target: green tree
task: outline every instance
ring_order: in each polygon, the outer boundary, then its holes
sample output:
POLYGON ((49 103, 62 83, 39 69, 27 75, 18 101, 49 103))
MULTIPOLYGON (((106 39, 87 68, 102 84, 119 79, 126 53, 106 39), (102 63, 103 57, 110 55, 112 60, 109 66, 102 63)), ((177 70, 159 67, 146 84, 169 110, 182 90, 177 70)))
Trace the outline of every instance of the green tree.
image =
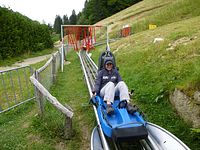
POLYGON ((77 21, 77 18, 75 10, 74 11, 73 9, 72 14, 69 19, 70 24, 72 25, 76 25, 77 21))
POLYGON ((0 59, 5 59, 9 57, 19 56, 20 55, 26 53, 30 53, 34 51, 38 51, 47 48, 53 47, 53 43, 51 39, 50 32, 48 26, 44 24, 40 24, 39 22, 35 21, 33 21, 27 17, 20 14, 9 9, 4 7, 0 7, 0 55, 0 59))
POLYGON ((54 31, 58 34, 62 33, 61 32, 61 26, 63 23, 61 18, 60 15, 56 15, 56 17, 54 23, 54 31))
POLYGON ((63 18, 63 24, 65 25, 69 25, 69 20, 67 15, 64 15, 63 18))

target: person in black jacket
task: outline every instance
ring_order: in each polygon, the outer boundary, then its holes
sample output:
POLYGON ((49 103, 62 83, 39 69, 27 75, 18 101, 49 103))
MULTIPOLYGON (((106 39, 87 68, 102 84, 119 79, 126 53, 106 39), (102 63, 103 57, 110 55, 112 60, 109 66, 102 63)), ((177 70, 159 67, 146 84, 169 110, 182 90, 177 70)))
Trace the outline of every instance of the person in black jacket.
POLYGON ((97 79, 96 77, 93 93, 95 95, 99 95, 104 98, 104 102, 105 100, 107 104, 107 106, 106 110, 108 115, 110 115, 114 113, 114 110, 111 104, 115 101, 114 100, 115 95, 118 95, 120 98, 120 100, 126 100, 127 102, 127 111, 130 113, 132 113, 136 111, 136 108, 132 106, 132 105, 130 102, 130 98, 127 85, 125 83, 122 79, 117 69, 113 67, 113 61, 111 60, 106 60, 104 63, 104 68, 98 72, 97 79))

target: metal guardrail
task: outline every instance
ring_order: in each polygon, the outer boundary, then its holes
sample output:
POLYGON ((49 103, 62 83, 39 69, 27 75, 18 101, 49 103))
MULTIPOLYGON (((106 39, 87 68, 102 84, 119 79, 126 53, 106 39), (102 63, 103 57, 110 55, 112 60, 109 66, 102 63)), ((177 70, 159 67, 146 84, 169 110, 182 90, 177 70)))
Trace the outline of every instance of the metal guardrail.
POLYGON ((2 113, 11 109, 27 102, 35 98, 34 93, 34 88, 31 84, 29 80, 30 75, 33 73, 33 69, 29 66, 22 66, 24 67, 19 67, 11 69, 0 71, 0 113, 2 113))
MULTIPOLYGON (((96 65, 92 60, 87 54, 85 51, 80 51, 78 54, 81 64, 84 74, 85 78, 88 88, 90 96, 91 98, 92 96, 92 88, 93 88, 96 77, 98 67, 96 65)), ((105 137, 102 129, 100 123, 95 106, 93 106, 94 111, 96 118, 99 130, 100 137, 102 145, 104 149, 105 150, 109 150, 108 144, 105 137)), ((100 147, 99 149, 101 149, 100 147)))
MULTIPOLYGON (((38 96, 37 92, 35 95, 35 90, 29 79, 30 77, 33 73, 34 72, 31 66, 24 66, 22 67, 18 67, 10 69, 2 70, 0 70, 0 114, 20 105, 25 103, 36 98, 37 95, 38 96)), ((36 76, 38 81, 48 90, 50 89, 51 85, 55 82, 56 78, 56 74, 61 67, 61 49, 54 54, 52 56, 43 67, 39 68, 36 72, 37 76, 36 76)))

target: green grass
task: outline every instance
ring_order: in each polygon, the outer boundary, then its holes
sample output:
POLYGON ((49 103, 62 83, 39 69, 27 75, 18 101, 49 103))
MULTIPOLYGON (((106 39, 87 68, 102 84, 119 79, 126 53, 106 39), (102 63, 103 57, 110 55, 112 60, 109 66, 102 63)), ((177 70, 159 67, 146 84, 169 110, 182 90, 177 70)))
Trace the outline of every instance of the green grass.
MULTIPOLYGON (((37 104, 33 99, 32 101, 25 104, 19 106, 13 109, 2 114, 0 114, 0 133, 1 139, 0 141, 1 149, 11 150, 14 149, 54 149, 50 142, 49 144, 49 141, 43 141, 39 134, 38 136, 34 131, 33 125, 34 119, 35 121, 38 116, 38 111, 37 104)), ((14 83, 18 81, 18 80, 15 72, 12 72, 13 79, 16 93, 19 97, 19 94, 17 94, 17 90, 16 85, 18 85, 18 83, 14 83)), ((32 65, 33 68, 38 68, 44 65, 45 61, 32 65)), ((19 71, 19 75, 21 79, 21 80, 25 85, 25 82, 23 78, 24 74, 23 71, 19 71)), ((22 83, 23 93, 25 97, 27 94, 27 89, 24 89, 22 83)), ((29 86, 29 91, 33 94, 33 90, 32 85, 30 88, 29 86)), ((8 89, 10 87, 7 87, 7 91, 9 95, 10 93, 8 89)), ((4 74, 3 74, 4 77, 9 76, 4 74)), ((9 83, 9 79, 7 82, 5 79, 5 82, 9 83)), ((29 77, 32 74, 28 74, 29 77)), ((1 101, 2 103, 2 98, 1 101)))
MULTIPOLYGON (((200 45, 200 27, 199 25, 200 17, 196 17, 165 25, 154 30, 143 31, 136 34, 120 40, 110 45, 112 51, 116 51, 115 55, 120 72, 124 80, 128 85, 129 89, 135 89, 134 103, 136 103, 146 115, 146 119, 163 127, 173 133, 192 149, 200 149, 200 146, 198 140, 199 132, 195 132, 190 125, 183 121, 169 102, 169 94, 176 88, 184 90, 186 94, 190 93, 190 94, 199 89, 200 75, 200 59, 199 55, 200 53, 199 49, 200 45), (174 43, 182 38, 187 38, 191 40, 176 45, 173 50, 166 50, 170 47, 168 43, 174 43), (153 44, 153 40, 157 37, 164 37, 164 41, 153 44)), ((96 48, 96 52, 93 52, 92 58, 97 62, 100 52, 105 50, 105 46, 100 46, 102 47, 96 48)))
MULTIPOLYGON (((36 102, 31 102, 14 109, 1 115, 0 120, 0 138, 3 140, 0 140, 1 149, 42 149, 46 150, 55 149, 67 149, 71 150, 78 149, 89 149, 90 137, 92 129, 96 124, 92 106, 85 106, 85 104, 88 104, 89 98, 88 92, 86 87, 80 66, 79 60, 77 55, 73 51, 69 53, 68 60, 72 63, 64 67, 64 72, 59 72, 57 78, 56 85, 51 87, 51 91, 52 95, 56 97, 62 104, 67 104, 71 106, 74 111, 73 124, 73 136, 71 140, 65 140, 63 135, 64 123, 64 115, 58 111, 47 101, 45 101, 45 114, 42 118, 38 114, 39 112, 38 107, 36 102)), ((32 66, 36 68, 43 66, 44 62, 40 63, 32 66)))
POLYGON ((87 90, 86 84, 84 84, 84 78, 82 74, 83 74, 78 57, 74 51, 71 51, 68 55, 68 59, 71 63, 70 64, 65 66, 64 68, 64 72, 63 73, 59 73, 56 85, 52 87, 53 95, 55 95, 63 104, 66 103, 71 106, 74 111, 74 116, 73 120, 74 136, 72 140, 67 141, 67 149, 89 149, 90 137, 90 136, 92 129, 96 123, 95 124, 95 119, 93 111, 92 106, 85 106, 83 105, 88 104, 89 100, 89 94, 87 90))
POLYGON ((187 19, 195 17, 200 15, 200 11, 198 8, 199 5, 200 7, 200 1, 196 0, 191 1, 189 0, 179 0, 172 3, 166 7, 162 7, 162 9, 154 9, 156 10, 141 19, 139 19, 132 24, 132 28, 134 33, 135 33, 146 30, 148 29, 148 25, 151 24, 155 24, 159 27, 163 25, 187 19))
POLYGON ((82 72, 78 58, 78 56, 73 51, 68 54, 68 59, 71 63, 64 67, 64 72, 59 72, 57 77, 57 81, 55 85, 51 87, 52 95, 54 96, 63 104, 67 104, 72 107, 74 111, 73 124, 73 136, 71 140, 64 140, 63 130, 64 116, 59 112, 51 105, 47 101, 46 104, 45 111, 45 115, 42 121, 39 116, 33 120, 34 131, 42 137, 45 141, 47 140, 52 142, 52 145, 58 145, 58 143, 62 143, 63 147, 66 149, 89 149, 90 137, 91 131, 95 124, 95 120, 92 107, 90 106, 83 106, 84 104, 88 104, 89 98, 87 89, 84 83, 84 79, 82 75, 82 72))
MULTIPOLYGON (((44 141, 43 140, 40 136, 35 133, 34 132, 32 123, 35 118, 37 118, 38 112, 37 104, 33 99, 32 101, 19 106, 13 109, 2 114, 0 114, 0 136, 1 140, 0 141, 1 149, 11 150, 14 149, 52 149, 53 146, 49 146, 51 143, 44 141)), ((38 68, 44 65, 44 61, 37 64, 35 64, 32 66, 38 68)), ((19 71, 19 75, 22 79, 23 77, 23 72, 19 71)), ((14 78, 13 78, 15 81, 16 75, 17 74, 13 73, 12 74, 14 78)), ((33 93, 32 86, 31 88, 29 87, 30 92, 33 93)), ((23 89, 23 91, 27 91, 27 89, 23 89)), ((25 97, 27 93, 23 93, 25 97)))
POLYGON ((36 117, 37 113, 36 109, 37 111, 36 105, 34 101, 32 101, 10 111, 3 114, 1 114, 0 121, 0 130, 1 136, 0 134, 1 140, 0 139, 1 149, 4 150, 23 149, 53 149, 48 141, 43 141, 43 140, 39 135, 35 134, 33 129, 34 129, 32 125, 32 120, 36 117))

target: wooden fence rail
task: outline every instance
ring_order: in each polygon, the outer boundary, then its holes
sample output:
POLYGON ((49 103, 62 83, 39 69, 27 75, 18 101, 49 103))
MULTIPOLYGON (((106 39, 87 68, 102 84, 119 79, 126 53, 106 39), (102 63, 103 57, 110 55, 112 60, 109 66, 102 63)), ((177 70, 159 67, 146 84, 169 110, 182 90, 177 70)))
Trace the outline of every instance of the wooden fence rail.
POLYGON ((43 85, 38 82, 34 77, 35 76, 31 76, 30 79, 31 81, 34 85, 42 94, 51 104, 65 115, 69 117, 70 118, 74 117, 73 116, 73 114, 72 110, 67 109, 70 107, 71 106, 67 106, 68 108, 67 108, 60 103, 56 98, 57 97, 52 96, 43 86, 43 85))
POLYGON ((30 80, 35 87, 36 91, 36 96, 38 101, 41 114, 42 116, 44 112, 44 105, 43 98, 45 98, 58 110, 62 113, 64 114, 65 118, 64 134, 66 139, 70 139, 72 135, 72 123, 73 111, 70 106, 66 105, 66 103, 64 107, 56 98, 57 97, 52 96, 49 92, 40 82, 39 74, 49 66, 52 65, 52 72, 51 72, 53 77, 53 81, 55 81, 56 73, 55 71, 56 61, 55 62, 56 59, 54 54, 47 62, 44 66, 37 70, 35 72, 30 78, 30 80))

